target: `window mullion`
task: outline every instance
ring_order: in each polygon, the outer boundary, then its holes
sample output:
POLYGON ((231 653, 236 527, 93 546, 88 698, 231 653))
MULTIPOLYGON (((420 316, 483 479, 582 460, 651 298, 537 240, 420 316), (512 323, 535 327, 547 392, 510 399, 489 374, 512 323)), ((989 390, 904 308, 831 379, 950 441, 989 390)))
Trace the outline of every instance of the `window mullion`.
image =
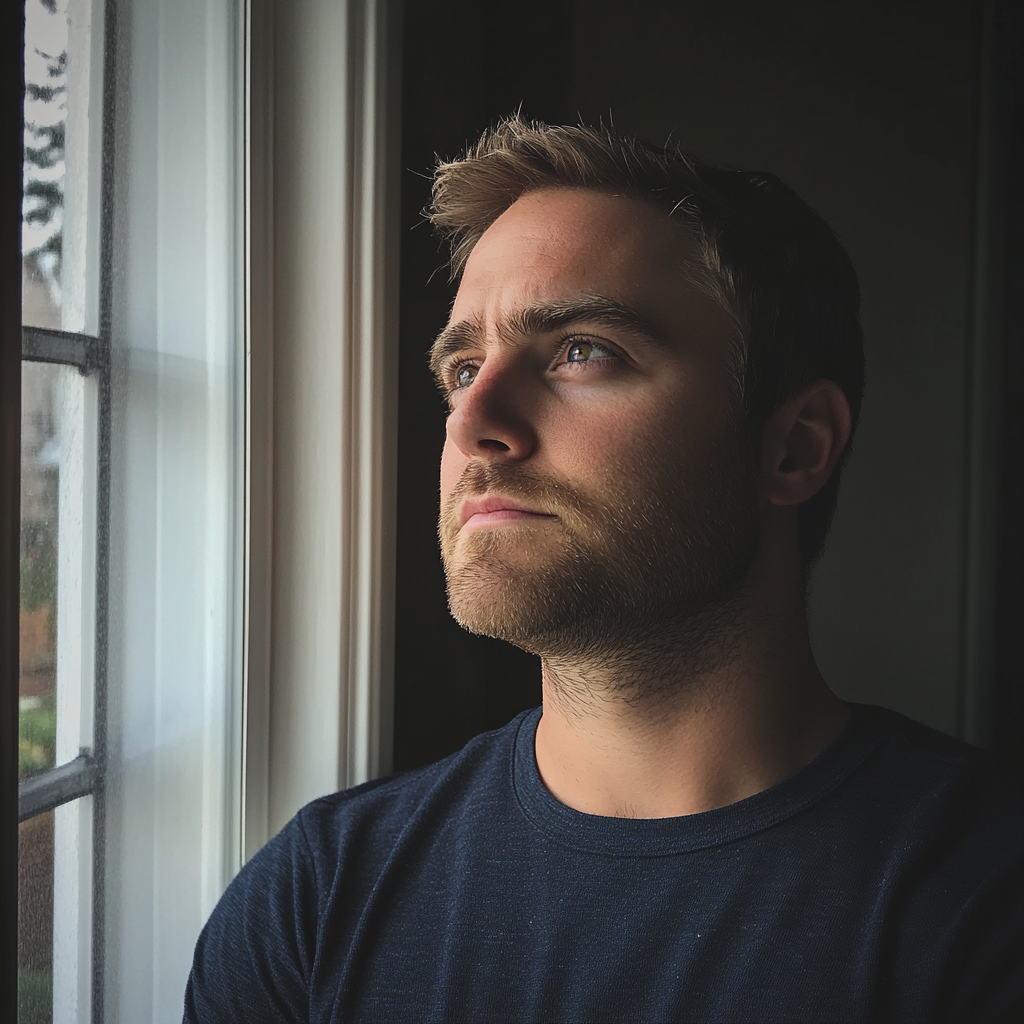
POLYGON ((84 373, 90 373, 107 365, 109 357, 109 347, 105 340, 91 335, 26 326, 22 328, 22 358, 29 361, 48 362, 76 366, 84 373))
POLYGON ((91 755, 84 752, 70 762, 19 782, 19 823, 51 810, 62 804, 94 792, 101 781, 99 767, 91 755))

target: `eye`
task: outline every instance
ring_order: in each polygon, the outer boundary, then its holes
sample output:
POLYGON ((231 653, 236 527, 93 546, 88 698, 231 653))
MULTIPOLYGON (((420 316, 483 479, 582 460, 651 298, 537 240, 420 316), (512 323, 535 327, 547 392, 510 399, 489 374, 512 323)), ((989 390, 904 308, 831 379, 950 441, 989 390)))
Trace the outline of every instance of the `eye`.
POLYGON ((609 358, 614 358, 615 354, 608 348, 596 342, 582 339, 571 342, 567 348, 565 358, 565 363, 582 363, 594 360, 609 358))
POLYGON ((444 389, 449 397, 459 390, 472 384, 479 371, 479 366, 472 362, 464 361, 455 363, 444 371, 441 377, 444 389))

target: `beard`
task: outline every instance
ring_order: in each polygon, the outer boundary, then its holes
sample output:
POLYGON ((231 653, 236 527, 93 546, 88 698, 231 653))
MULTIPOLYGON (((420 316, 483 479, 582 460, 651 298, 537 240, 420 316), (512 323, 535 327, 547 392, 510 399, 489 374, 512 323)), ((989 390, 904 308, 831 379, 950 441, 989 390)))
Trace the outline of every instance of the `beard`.
POLYGON ((691 672, 709 667, 728 648, 744 583, 758 552, 760 516, 758 458, 753 446, 737 435, 705 456, 683 465, 678 458, 631 463, 629 474, 617 473, 610 468, 597 496, 514 463, 471 461, 441 510, 439 530, 451 614, 467 631, 501 639, 543 658, 562 662, 599 660, 619 663, 625 676, 642 674, 639 664, 662 652, 681 668, 687 663, 691 672), (463 499, 493 490, 553 516, 459 533, 458 510, 463 499), (638 674, 626 671, 630 662, 638 665, 638 674))

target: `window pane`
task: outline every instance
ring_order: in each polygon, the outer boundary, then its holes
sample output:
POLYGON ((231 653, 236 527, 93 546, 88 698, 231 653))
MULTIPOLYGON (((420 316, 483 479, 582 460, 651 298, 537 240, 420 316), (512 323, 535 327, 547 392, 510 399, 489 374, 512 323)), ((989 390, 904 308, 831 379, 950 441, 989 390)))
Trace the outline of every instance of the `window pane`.
POLYGON ((18 1024, 50 1024, 54 1019, 62 1024, 85 1024, 89 1021, 91 933, 92 797, 85 797, 21 823, 19 827, 19 898, 18 971, 19 1001, 18 1024))
POLYGON ((19 827, 19 862, 18 953, 19 1024, 49 1024, 52 1020, 53 974, 53 915, 54 811, 24 821, 19 827))
POLYGON ((102 41, 100 0, 26 0, 26 65, 23 229, 23 324, 76 332, 97 333, 99 286, 99 142, 101 126, 102 41))
POLYGON ((21 530, 20 599, 19 777, 24 777, 72 759, 91 744, 93 653, 92 575, 95 493, 95 427, 93 411, 96 384, 72 367, 25 361, 22 368, 21 530))

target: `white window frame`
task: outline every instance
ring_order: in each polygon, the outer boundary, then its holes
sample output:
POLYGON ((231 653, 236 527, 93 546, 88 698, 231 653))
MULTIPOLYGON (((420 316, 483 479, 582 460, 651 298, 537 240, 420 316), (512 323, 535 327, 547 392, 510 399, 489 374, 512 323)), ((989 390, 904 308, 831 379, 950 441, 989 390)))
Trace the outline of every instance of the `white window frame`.
POLYGON ((200 927, 233 875, 305 802, 389 771, 391 729, 398 205, 395 17, 386 0, 239 0, 246 88, 238 116, 244 128, 242 278, 245 350, 244 470, 237 483, 244 515, 232 513, 234 481, 221 478, 234 414, 219 374, 233 372, 216 340, 238 330, 211 297, 231 293, 231 159, 220 141, 232 135, 230 70, 221 63, 232 30, 225 0, 139 1, 125 30, 158 50, 152 73, 140 57, 129 67, 128 136, 145 144, 118 157, 130 206, 118 248, 143 288, 154 291, 157 313, 125 282, 124 327, 113 329, 135 382, 113 411, 112 489, 121 502, 112 526, 111 581, 110 709, 102 1014, 105 1021, 163 1020, 180 1007, 191 951, 200 927), (230 520, 245 526, 236 548, 242 579, 237 601, 241 642, 233 634, 230 520), (195 432, 204 416, 212 426, 205 457, 195 432), (190 31, 213 34, 190 53, 190 31), (179 475, 194 465, 195 482, 179 475))
POLYGON ((109 305, 108 481, 105 516, 109 538, 107 569, 101 582, 106 603, 103 720, 96 736, 105 779, 96 815, 97 867, 92 1020, 112 1024, 170 1020, 179 1015, 195 937, 239 862, 242 663, 242 474, 244 383, 243 89, 245 4, 236 0, 118 0, 108 8, 107 179, 105 183, 109 305))
POLYGON ((397 0, 250 0, 248 104, 248 360, 243 855, 247 860, 310 799, 390 772, 392 761, 397 350, 401 7, 397 0))
MULTIPOLYGON (((62 516, 62 535, 77 529, 82 566, 63 573, 59 662, 88 681, 91 646, 91 510, 110 499, 112 573, 101 575, 102 599, 116 607, 99 660, 109 684, 111 727, 99 786, 98 875, 92 879, 93 796, 60 805, 55 880, 55 1020, 162 1020, 180 1007, 188 961, 200 925, 240 866, 308 800, 389 772, 391 764, 393 678, 399 171, 400 0, 237 0, 245 77, 241 135, 233 125, 230 53, 235 23, 229 0, 189 0, 180 7, 150 0, 131 7, 120 45, 111 31, 106 45, 131 48, 116 89, 126 93, 128 149, 114 155, 117 213, 120 268, 111 339, 117 382, 109 418, 114 496, 97 483, 96 432, 67 430, 77 472, 64 474, 62 509, 86 508, 85 520, 62 516), (223 475, 232 445, 231 357, 218 345, 243 333, 245 339, 244 470, 238 482, 223 475), (233 310, 209 297, 234 293, 232 206, 244 210, 244 332, 232 324, 233 310), (232 195, 232 161, 223 140, 245 140, 241 204, 232 195), (133 58, 137 30, 154 50, 153 68, 133 58), (199 53, 188 52, 197 25, 205 35, 199 53), (201 109, 202 136, 183 111, 201 109), (190 293, 197 258, 205 275, 190 293), (231 523, 241 521, 245 535, 233 539, 231 523), (195 485, 179 474, 195 466, 195 485), (239 485, 243 516, 233 513, 239 485)), ((71 232, 73 260, 97 245, 99 174, 89 174, 86 193, 68 195, 69 212, 89 228, 71 232)), ((91 738, 88 685, 63 712, 58 745, 63 760, 91 738)), ((95 427, 97 390, 89 380, 78 412, 95 427)), ((92 33, 92 76, 98 88, 99 34, 92 33)), ((88 124, 88 143, 98 146, 99 124, 88 124)), ((90 307, 81 313, 89 325, 101 315, 90 307)), ((79 0, 98 16, 101 0, 79 0)))

